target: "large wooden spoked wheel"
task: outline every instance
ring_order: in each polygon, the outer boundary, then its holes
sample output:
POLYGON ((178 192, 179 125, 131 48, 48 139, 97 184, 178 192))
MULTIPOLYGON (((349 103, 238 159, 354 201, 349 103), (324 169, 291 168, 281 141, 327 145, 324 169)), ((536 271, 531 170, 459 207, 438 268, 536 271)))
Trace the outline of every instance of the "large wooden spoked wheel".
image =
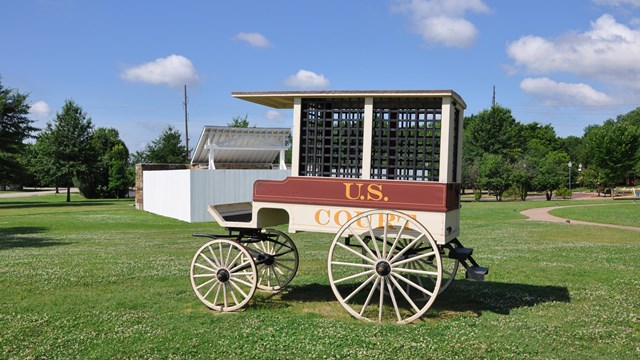
POLYGON ((246 305, 257 289, 258 277, 256 265, 250 253, 239 243, 226 239, 216 239, 205 244, 197 251, 192 261, 190 269, 190 275, 192 287, 199 299, 208 307, 217 311, 235 311, 246 305))
POLYGON ((416 320, 424 314, 434 302, 442 282, 442 263, 439 249, 429 232, 416 220, 401 212, 389 210, 372 210, 355 216, 341 227, 336 234, 330 247, 328 259, 328 274, 331 287, 341 305, 356 318, 372 321, 394 321, 400 323, 406 323, 416 320), (367 237, 379 241, 366 241, 367 237), (427 266, 425 262, 430 262, 432 266, 427 266))
POLYGON ((265 291, 277 292, 281 290, 292 281, 297 272, 299 263, 299 256, 298 251, 292 239, 282 232, 274 229, 264 229, 259 239, 254 237, 242 242, 252 254, 256 263, 258 274, 258 289, 265 291))

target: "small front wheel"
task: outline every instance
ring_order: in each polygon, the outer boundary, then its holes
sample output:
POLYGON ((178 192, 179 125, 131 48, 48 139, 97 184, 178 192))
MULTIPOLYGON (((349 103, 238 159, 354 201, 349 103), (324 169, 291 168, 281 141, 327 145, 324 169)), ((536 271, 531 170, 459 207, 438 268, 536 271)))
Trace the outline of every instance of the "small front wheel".
POLYGON ((208 307, 214 310, 224 312, 237 310, 246 305, 256 291, 258 280, 257 269, 251 254, 239 243, 226 239, 217 239, 204 244, 196 253, 192 261, 190 269, 190 275, 192 287, 199 299, 208 307))

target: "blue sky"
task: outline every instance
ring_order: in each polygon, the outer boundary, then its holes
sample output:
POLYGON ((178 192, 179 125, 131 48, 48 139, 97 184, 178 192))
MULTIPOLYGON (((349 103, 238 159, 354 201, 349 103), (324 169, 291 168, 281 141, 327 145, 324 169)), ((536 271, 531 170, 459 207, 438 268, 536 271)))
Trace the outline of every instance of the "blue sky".
POLYGON ((466 116, 491 106, 492 88, 495 84, 498 103, 511 109, 517 121, 552 124, 559 136, 582 135, 585 127, 640 107, 640 0, 379 0, 183 1, 1 0, 5 38, 0 55, 0 74, 4 86, 29 92, 33 118, 41 128, 55 117, 66 99, 72 99, 82 106, 97 127, 115 127, 131 151, 140 150, 170 124, 184 132, 183 84, 188 83, 190 145, 194 146, 203 125, 225 125, 235 116, 247 115, 251 124, 263 127, 291 127, 291 112, 264 107, 230 97, 232 91, 317 90, 362 90, 453 89, 467 102, 466 116))

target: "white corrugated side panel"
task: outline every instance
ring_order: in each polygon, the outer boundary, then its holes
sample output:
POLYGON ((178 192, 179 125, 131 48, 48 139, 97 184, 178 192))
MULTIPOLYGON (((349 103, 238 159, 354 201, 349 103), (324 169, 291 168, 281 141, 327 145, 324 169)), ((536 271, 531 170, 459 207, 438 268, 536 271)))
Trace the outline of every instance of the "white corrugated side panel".
POLYGON ((190 196, 191 191, 190 170, 169 170, 143 171, 143 207, 145 211, 189 222, 191 217, 190 196))
POLYGON ((208 222, 213 220, 207 209, 209 205, 252 201, 253 191, 253 185, 256 180, 282 180, 290 175, 290 170, 191 170, 191 195, 190 222, 208 222))

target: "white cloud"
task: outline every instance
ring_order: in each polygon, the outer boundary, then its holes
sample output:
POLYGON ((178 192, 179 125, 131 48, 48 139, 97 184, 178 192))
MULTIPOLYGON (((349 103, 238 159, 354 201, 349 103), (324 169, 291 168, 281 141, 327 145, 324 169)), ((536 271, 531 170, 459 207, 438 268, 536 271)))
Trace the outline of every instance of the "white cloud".
POLYGON ((38 117, 43 118, 48 117, 51 113, 51 109, 47 103, 41 100, 30 105, 30 113, 38 117))
POLYGON ((159 58, 153 61, 126 69, 121 73, 121 77, 127 81, 138 82, 144 82, 154 84, 163 84, 171 86, 179 86, 196 82, 199 78, 195 68, 190 60, 183 56, 174 54, 163 58, 159 58))
POLYGON ((637 7, 640 7, 640 0, 593 0, 594 2, 595 3, 601 5, 618 7, 620 6, 629 5, 637 7))
POLYGON ((270 47, 271 45, 269 41, 266 37, 259 33, 253 32, 249 33, 243 32, 239 32, 234 38, 241 41, 248 43, 251 47, 259 47, 261 48, 270 47))
POLYGON ((446 46, 463 48, 470 45, 475 41, 478 31, 475 25, 463 17, 468 12, 474 12, 487 13, 491 9, 481 0, 397 0, 392 9, 396 11, 410 14, 413 30, 419 33, 426 42, 432 44, 442 44, 446 46))
POLYGON ((283 116, 279 111, 270 109, 266 112, 265 116, 268 120, 277 121, 281 121, 283 120, 283 116))
POLYGON ((640 34, 640 30, 635 30, 617 22, 611 15, 606 14, 591 23, 591 30, 581 33, 573 33, 554 39, 547 39, 537 36, 529 35, 521 38, 508 45, 507 53, 515 62, 516 67, 530 73, 538 74, 561 73, 570 73, 601 82, 610 86, 640 90, 640 34))
POLYGON ((545 77, 540 78, 527 78, 522 81, 520 87, 523 91, 540 99, 548 106, 563 106, 586 105, 592 106, 597 105, 610 105, 615 102, 607 95, 594 89, 589 85, 582 83, 571 83, 557 82, 545 77))
POLYGON ((294 75, 289 76, 285 80, 285 85, 292 87, 303 88, 307 89, 310 88, 325 88, 329 86, 329 81, 324 75, 301 69, 294 75))

